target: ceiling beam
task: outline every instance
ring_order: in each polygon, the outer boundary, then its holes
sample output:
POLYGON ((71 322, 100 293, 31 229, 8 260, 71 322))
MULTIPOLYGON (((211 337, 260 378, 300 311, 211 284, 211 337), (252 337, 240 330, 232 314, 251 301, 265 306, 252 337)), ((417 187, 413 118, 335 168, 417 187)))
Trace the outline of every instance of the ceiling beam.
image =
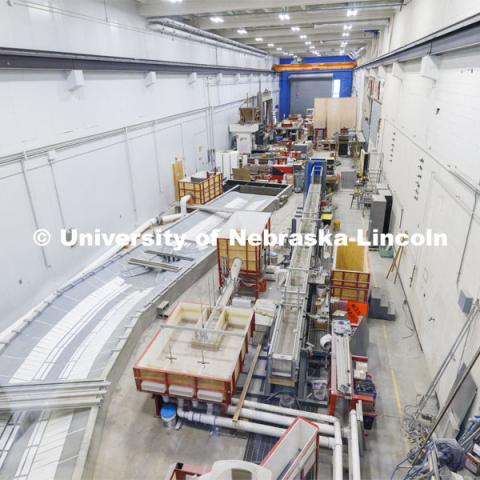
MULTIPOLYGON (((294 26, 298 24, 320 24, 350 22, 351 17, 347 17, 345 12, 332 12, 328 13, 314 12, 309 13, 294 13, 290 14, 290 21, 286 22, 280 21, 277 14, 237 15, 223 18, 224 22, 221 25, 222 29, 236 29, 253 27, 284 26, 294 26)), ((389 20, 394 13, 393 9, 382 9, 378 10, 371 10, 357 13, 356 21, 361 20, 365 22, 383 20, 389 20)), ((215 23, 211 22, 209 18, 198 17, 194 19, 195 26, 205 30, 218 30, 219 25, 215 23)))
POLYGON ((335 42, 339 43, 344 41, 351 42, 363 42, 365 43, 370 39, 374 37, 373 35, 358 35, 347 37, 343 37, 340 35, 328 37, 322 36, 310 36, 305 40, 298 37, 278 37, 272 38, 258 42, 253 39, 249 39, 243 42, 261 49, 266 49, 269 42, 272 43, 279 47, 284 45, 295 44, 305 44, 305 41, 309 41, 317 46, 323 44, 335 42))
MULTIPOLYGON (((339 2, 339 0, 260 0, 242 0, 242 2, 229 4, 230 2, 223 0, 183 0, 182 2, 174 3, 164 0, 137 0, 140 13, 145 17, 156 16, 169 17, 176 16, 209 14, 216 14, 232 10, 236 11, 245 10, 259 10, 260 8, 265 10, 272 9, 282 9, 287 6, 290 9, 303 9, 303 7, 312 7, 320 5, 327 7, 341 7, 348 8, 357 7, 362 8, 364 4, 372 3, 372 0, 358 0, 347 2, 339 2)), ((378 3, 401 3, 397 0, 377 0, 378 3)))
POLYGON ((246 35, 239 34, 237 30, 229 29, 215 31, 214 32, 229 38, 242 41, 246 39, 258 37, 266 38, 284 36, 298 36, 302 34, 309 35, 326 35, 344 32, 343 25, 346 23, 352 24, 352 29, 349 31, 351 35, 355 33, 362 33, 366 30, 382 30, 388 23, 388 21, 374 21, 370 22, 363 22, 360 24, 355 24, 351 22, 339 22, 338 24, 328 24, 324 25, 320 28, 314 28, 313 26, 301 27, 300 31, 293 32, 290 27, 268 28, 251 28, 246 35))

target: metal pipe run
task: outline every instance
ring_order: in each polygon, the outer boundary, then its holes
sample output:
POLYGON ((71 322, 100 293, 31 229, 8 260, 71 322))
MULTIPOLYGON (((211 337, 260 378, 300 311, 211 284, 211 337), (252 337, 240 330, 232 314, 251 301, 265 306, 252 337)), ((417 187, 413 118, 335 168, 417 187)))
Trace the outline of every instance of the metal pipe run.
POLYGON ((175 30, 179 30, 190 34, 224 44, 232 46, 238 49, 248 51, 257 55, 266 56, 267 52, 213 33, 194 27, 178 21, 167 18, 150 17, 148 25, 152 30, 161 31, 161 27, 171 28, 175 30))

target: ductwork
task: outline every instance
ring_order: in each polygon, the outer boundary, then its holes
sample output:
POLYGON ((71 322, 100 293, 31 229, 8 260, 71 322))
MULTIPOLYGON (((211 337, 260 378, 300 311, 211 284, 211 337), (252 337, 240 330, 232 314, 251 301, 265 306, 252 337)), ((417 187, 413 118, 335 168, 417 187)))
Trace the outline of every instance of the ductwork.
POLYGON ((262 56, 267 56, 267 52, 213 33, 200 29, 172 19, 161 17, 149 17, 149 21, 148 25, 152 30, 176 35, 175 31, 180 31, 219 43, 231 46, 237 49, 246 50, 254 54, 262 56), (173 29, 171 30, 165 30, 167 29, 173 29))

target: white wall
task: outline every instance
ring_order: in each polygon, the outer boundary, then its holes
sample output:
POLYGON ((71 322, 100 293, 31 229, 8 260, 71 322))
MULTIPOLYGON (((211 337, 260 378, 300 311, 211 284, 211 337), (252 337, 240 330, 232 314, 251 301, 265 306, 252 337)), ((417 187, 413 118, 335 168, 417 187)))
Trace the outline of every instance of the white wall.
MULTIPOLYGON (((457 304, 460 290, 466 291, 475 298, 480 298, 480 200, 475 209, 470 237, 466 245, 466 236, 474 202, 473 191, 456 178, 449 170, 453 169, 467 178, 469 183, 478 187, 480 182, 478 119, 480 115, 480 49, 475 48, 437 57, 439 74, 437 81, 421 76, 421 60, 402 63, 403 79, 392 75, 392 66, 385 70, 385 83, 378 148, 384 155, 384 171, 386 179, 394 194, 392 226, 393 232, 423 232, 429 229, 448 234, 448 247, 407 247, 401 265, 400 274, 430 370, 433 376, 466 318, 457 304), (465 261, 457 282, 461 259, 465 249, 465 261)), ((469 336, 464 358, 457 356, 440 387, 439 394, 442 401, 446 398, 462 361, 467 362, 478 345, 480 334, 480 318, 469 336)), ((477 365, 473 375, 480 386, 480 365, 477 365)), ((362 71, 354 81, 361 82, 366 72, 362 71)), ((470 2, 454 2, 466 7, 470 2)), ((420 9, 418 15, 426 15, 426 11, 420 9)), ((438 2, 442 8, 449 2, 438 2)), ((375 69, 375 76, 380 76, 379 69, 375 69)))
POLYGON ((390 26, 380 38, 380 55, 393 50, 447 27, 466 18, 480 13, 480 6, 478 0, 411 0, 408 4, 402 7, 396 14, 390 26))
MULTIPOLYGON (((193 84, 187 74, 158 75, 156 84, 146 86, 144 73, 84 71, 85 85, 74 92, 68 89, 67 72, 35 70, 0 70, 1 139, 0 146, 0 263, 3 273, 0 277, 0 331, 87 265, 108 248, 61 247, 58 241, 58 232, 63 226, 91 233, 96 227, 106 232, 129 232, 148 219, 167 209, 174 199, 171 165, 175 158, 183 158, 187 174, 207 167, 208 150, 230 148, 228 124, 238 120, 238 108, 246 96, 256 95, 260 87, 278 91, 278 85, 272 75, 242 75, 239 79, 225 74, 219 83, 217 77, 200 75, 193 84), (34 214, 40 227, 49 229, 55 238, 43 251, 31 241, 35 229, 34 214), (19 160, 4 162, 25 151, 25 177, 19 160), (46 151, 61 142, 68 142, 49 156, 46 151), (43 154, 34 153, 32 149, 43 149, 43 154), (29 199, 29 189, 33 205, 33 212, 29 199)), ((117 2, 118 8, 109 10, 110 17, 140 29, 112 26, 100 20, 104 2, 46 2, 77 11, 74 15, 18 6, 10 7, 3 1, 0 6, 0 43, 6 46, 121 55, 227 65, 265 67, 265 59, 195 42, 168 38, 141 29, 143 21, 130 6, 135 2, 117 2)))
POLYGON ((43 0, 27 1, 13 1, 10 7, 6 1, 0 3, 0 45, 7 47, 45 50, 158 60, 165 60, 259 68, 270 68, 270 58, 235 51, 230 48, 209 45, 203 40, 196 41, 181 39, 172 35, 161 35, 146 28, 145 19, 137 14, 135 0, 106 0, 105 5, 103 0, 43 0))

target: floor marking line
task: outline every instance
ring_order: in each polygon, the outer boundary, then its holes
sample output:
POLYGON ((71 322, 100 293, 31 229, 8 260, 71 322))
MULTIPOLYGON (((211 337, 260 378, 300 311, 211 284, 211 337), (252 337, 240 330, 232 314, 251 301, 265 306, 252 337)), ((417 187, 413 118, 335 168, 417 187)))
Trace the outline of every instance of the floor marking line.
POLYGON ((410 452, 410 446, 407 439, 403 433, 403 413, 400 395, 396 374, 392 366, 390 351, 390 345, 387 330, 384 323, 382 327, 386 350, 389 365, 391 376, 392 385, 395 398, 396 405, 399 415, 400 423, 400 427, 402 431, 402 437, 404 442, 406 453, 410 452))

